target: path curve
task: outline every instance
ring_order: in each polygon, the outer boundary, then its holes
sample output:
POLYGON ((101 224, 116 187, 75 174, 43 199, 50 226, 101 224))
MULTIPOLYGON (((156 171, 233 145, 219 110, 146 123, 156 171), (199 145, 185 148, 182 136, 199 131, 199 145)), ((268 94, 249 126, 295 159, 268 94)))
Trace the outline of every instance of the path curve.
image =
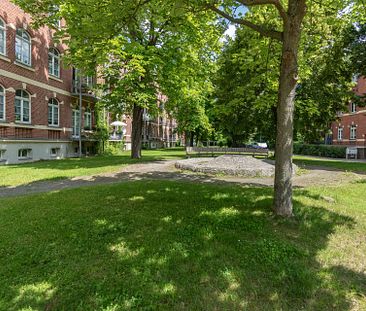
MULTIPOLYGON (((50 181, 39 181, 24 185, 12 187, 4 187, 0 188, 0 198, 5 197, 11 197, 53 191, 57 191, 70 188, 76 188, 80 187, 143 180, 166 180, 218 184, 237 184, 262 187, 272 187, 274 182, 273 178, 250 178, 223 176, 213 176, 179 171, 174 166, 176 160, 171 160, 167 161, 159 161, 129 165, 114 173, 105 173, 92 176, 83 176, 66 179, 50 181)), ((365 179, 365 176, 360 174, 336 171, 323 168, 312 168, 305 173, 294 177, 293 182, 294 187, 305 187, 319 185, 338 185, 357 180, 365 179)))

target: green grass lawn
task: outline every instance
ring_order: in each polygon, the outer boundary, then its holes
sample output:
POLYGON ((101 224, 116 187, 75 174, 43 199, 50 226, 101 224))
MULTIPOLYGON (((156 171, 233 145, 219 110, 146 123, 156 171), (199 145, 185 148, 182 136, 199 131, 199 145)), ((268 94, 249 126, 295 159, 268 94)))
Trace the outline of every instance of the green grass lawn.
POLYGON ((140 160, 132 160, 130 157, 130 152, 125 152, 117 156, 99 156, 79 159, 75 158, 53 161, 43 161, 19 165, 0 166, 0 187, 15 186, 27 184, 37 181, 57 179, 68 178, 79 176, 85 176, 116 171, 129 164, 142 162, 162 160, 167 159, 182 158, 186 155, 184 149, 174 148, 175 149, 155 150, 142 150, 143 158, 140 160))
POLYGON ((294 158, 294 163, 298 165, 302 166, 306 168, 306 166, 316 166, 340 170, 363 173, 366 172, 366 162, 355 162, 349 161, 349 162, 345 159, 336 159, 332 160, 327 158, 324 159, 320 158, 313 158, 305 156, 300 156, 296 155, 294 158))
POLYGON ((295 190, 295 203, 296 219, 284 220, 273 217, 271 212, 272 190, 267 188, 253 188, 154 181, 148 181, 76 189, 31 196, 0 200, 0 310, 246 310, 366 310, 366 210, 364 202, 365 183, 352 184, 337 188, 295 190), (331 196, 336 200, 333 204, 322 199, 321 195, 331 196))

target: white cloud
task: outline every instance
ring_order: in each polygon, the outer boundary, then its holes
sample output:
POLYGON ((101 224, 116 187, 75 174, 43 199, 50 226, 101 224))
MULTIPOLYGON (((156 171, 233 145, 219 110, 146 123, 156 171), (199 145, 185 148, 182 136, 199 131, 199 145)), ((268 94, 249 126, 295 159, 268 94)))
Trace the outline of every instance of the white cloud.
POLYGON ((234 25, 229 25, 229 27, 224 34, 225 35, 227 35, 232 38, 236 38, 235 37, 236 26, 234 25))

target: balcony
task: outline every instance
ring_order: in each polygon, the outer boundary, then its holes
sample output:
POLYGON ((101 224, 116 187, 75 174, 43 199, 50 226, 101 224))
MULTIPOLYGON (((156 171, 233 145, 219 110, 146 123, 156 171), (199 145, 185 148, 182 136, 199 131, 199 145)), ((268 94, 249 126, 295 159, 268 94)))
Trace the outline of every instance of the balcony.
MULTIPOLYGON (((95 85, 93 80, 95 80, 93 78, 89 77, 84 77, 86 78, 82 78, 81 85, 81 93, 83 97, 87 97, 91 99, 96 99, 96 96, 93 90, 93 89, 95 85)), ((80 81, 74 79, 72 82, 72 88, 71 93, 76 96, 79 96, 80 90, 80 81)))
POLYGON ((112 141, 122 141, 123 139, 123 134, 121 133, 114 133, 110 135, 109 140, 112 141))

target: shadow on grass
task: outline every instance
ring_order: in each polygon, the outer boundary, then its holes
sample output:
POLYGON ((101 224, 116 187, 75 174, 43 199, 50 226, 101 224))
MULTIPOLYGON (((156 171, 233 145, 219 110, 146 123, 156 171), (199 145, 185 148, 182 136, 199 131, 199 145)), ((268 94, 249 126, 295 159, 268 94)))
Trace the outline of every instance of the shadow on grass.
POLYGON ((0 309, 12 310, 30 307, 35 309, 52 310, 68 309, 73 310, 156 310, 297 310, 301 309, 322 310, 347 310, 352 308, 348 295, 351 291, 365 292, 365 276, 340 266, 324 268, 317 260, 317 253, 327 247, 328 237, 335 232, 336 227, 352 227, 355 220, 320 207, 316 197, 304 190, 296 197, 295 204, 297 218, 293 220, 278 219, 271 214, 272 190, 265 188, 244 188, 156 181, 130 183, 65 191, 10 200, 1 200, 0 255, 0 309), (312 204, 304 205, 301 196, 312 197, 312 204))
POLYGON ((171 150, 144 150, 142 159, 131 159, 130 154, 126 152, 120 155, 114 155, 98 156, 79 159, 80 158, 74 158, 59 160, 41 161, 16 165, 11 165, 0 167, 0 187, 6 188, 21 185, 29 185, 34 182, 54 180, 55 179, 65 179, 77 176, 87 176, 116 171, 125 166, 131 164, 154 162, 159 162, 171 159, 180 159, 184 157, 184 152, 180 149, 175 149, 171 150))

